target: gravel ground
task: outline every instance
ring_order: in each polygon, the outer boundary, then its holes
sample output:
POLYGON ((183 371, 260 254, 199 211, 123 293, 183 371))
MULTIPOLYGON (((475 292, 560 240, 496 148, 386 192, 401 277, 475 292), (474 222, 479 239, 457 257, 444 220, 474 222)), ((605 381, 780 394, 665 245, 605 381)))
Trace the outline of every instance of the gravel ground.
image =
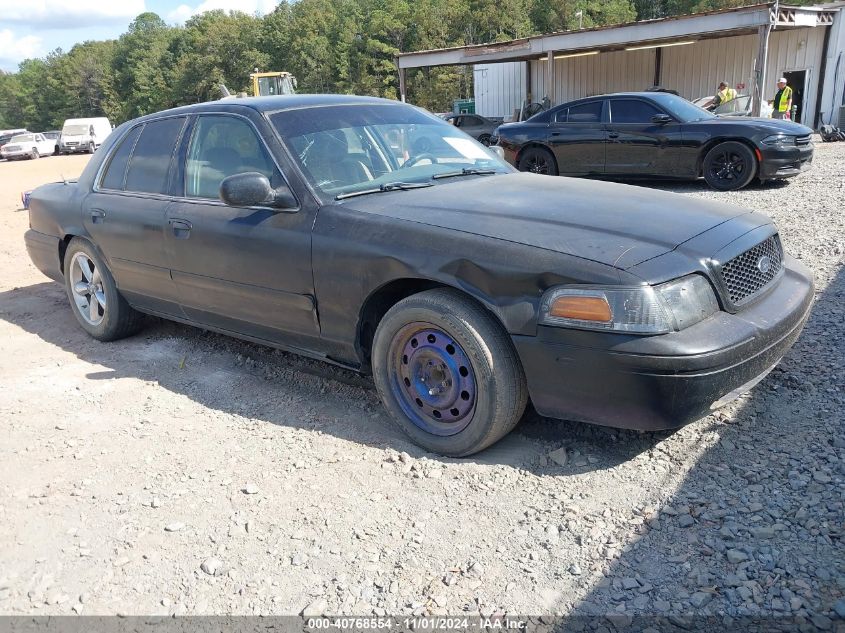
MULTIPOLYGON (((42 277, 29 263, 20 240, 27 223, 17 198, 20 188, 80 171, 87 157, 67 157, 0 166, 0 320, 0 613, 7 614, 479 614, 603 614, 605 626, 622 628, 659 614, 675 627, 692 628, 714 615, 717 629, 750 614, 801 630, 842 630, 845 617, 845 548, 842 543, 845 489, 845 321, 843 317, 845 230, 845 144, 819 144, 814 169, 800 178, 728 194, 708 191, 703 184, 651 184, 687 195, 731 201, 766 212, 777 220, 786 249, 815 270, 818 294, 812 317, 793 351, 750 395, 675 433, 641 434, 528 416, 511 436, 473 459, 452 460, 421 452, 391 426, 369 381, 340 369, 175 324, 155 322, 140 335, 111 345, 96 344, 76 325, 61 287, 42 277)), ((571 620, 572 629, 597 627, 598 620, 571 620)))

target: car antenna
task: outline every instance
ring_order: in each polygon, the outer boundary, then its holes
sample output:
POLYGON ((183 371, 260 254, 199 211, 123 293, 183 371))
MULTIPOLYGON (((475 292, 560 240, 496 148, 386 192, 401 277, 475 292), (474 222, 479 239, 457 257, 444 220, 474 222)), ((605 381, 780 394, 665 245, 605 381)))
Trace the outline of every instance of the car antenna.
POLYGON ((68 184, 68 180, 66 178, 63 174, 61 174, 62 182, 63 180, 64 185, 66 185, 68 184))

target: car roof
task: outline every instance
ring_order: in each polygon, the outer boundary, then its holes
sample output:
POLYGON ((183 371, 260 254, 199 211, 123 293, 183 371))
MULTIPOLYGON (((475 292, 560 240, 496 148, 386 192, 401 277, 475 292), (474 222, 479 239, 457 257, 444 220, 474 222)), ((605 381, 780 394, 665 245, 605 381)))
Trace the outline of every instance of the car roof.
POLYGON ((138 118, 139 121, 164 115, 189 114, 193 112, 214 110, 227 111, 233 106, 246 107, 261 112, 273 112, 282 110, 312 107, 339 105, 406 105, 401 102, 393 100, 380 98, 350 95, 324 94, 298 94, 294 95, 261 96, 257 97, 229 98, 188 105, 158 112, 138 118))

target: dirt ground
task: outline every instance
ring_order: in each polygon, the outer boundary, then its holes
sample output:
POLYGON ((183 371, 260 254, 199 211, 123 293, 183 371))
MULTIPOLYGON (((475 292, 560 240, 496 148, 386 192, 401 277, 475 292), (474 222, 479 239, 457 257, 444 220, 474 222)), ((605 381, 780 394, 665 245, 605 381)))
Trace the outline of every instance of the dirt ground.
POLYGON ((0 166, 0 328, 0 614, 290 614, 557 613, 613 613, 621 623, 638 614, 776 614, 825 628, 845 605, 845 558, 843 554, 843 347, 842 343, 844 144, 817 147, 817 169, 787 185, 757 186, 739 194, 716 194, 699 183, 661 186, 689 195, 736 201, 776 215, 787 248, 815 270, 819 296, 813 319, 795 349, 752 395, 674 434, 640 434, 529 417, 502 443, 471 459, 451 460, 424 453, 392 427, 368 380, 336 368, 180 325, 153 320, 140 335, 109 345, 91 340, 76 324, 62 286, 46 279, 29 263, 22 237, 28 223, 19 192, 49 181, 78 176, 89 156, 55 157, 0 166))

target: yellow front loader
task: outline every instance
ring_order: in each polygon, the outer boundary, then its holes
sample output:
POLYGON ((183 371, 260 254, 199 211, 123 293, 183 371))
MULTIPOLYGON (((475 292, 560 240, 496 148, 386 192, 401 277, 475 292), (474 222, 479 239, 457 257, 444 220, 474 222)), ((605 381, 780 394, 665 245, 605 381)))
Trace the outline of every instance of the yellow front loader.
POLYGON ((256 68, 256 72, 250 74, 252 85, 252 96, 263 96, 295 94, 296 83, 296 79, 290 72, 259 72, 256 68))

